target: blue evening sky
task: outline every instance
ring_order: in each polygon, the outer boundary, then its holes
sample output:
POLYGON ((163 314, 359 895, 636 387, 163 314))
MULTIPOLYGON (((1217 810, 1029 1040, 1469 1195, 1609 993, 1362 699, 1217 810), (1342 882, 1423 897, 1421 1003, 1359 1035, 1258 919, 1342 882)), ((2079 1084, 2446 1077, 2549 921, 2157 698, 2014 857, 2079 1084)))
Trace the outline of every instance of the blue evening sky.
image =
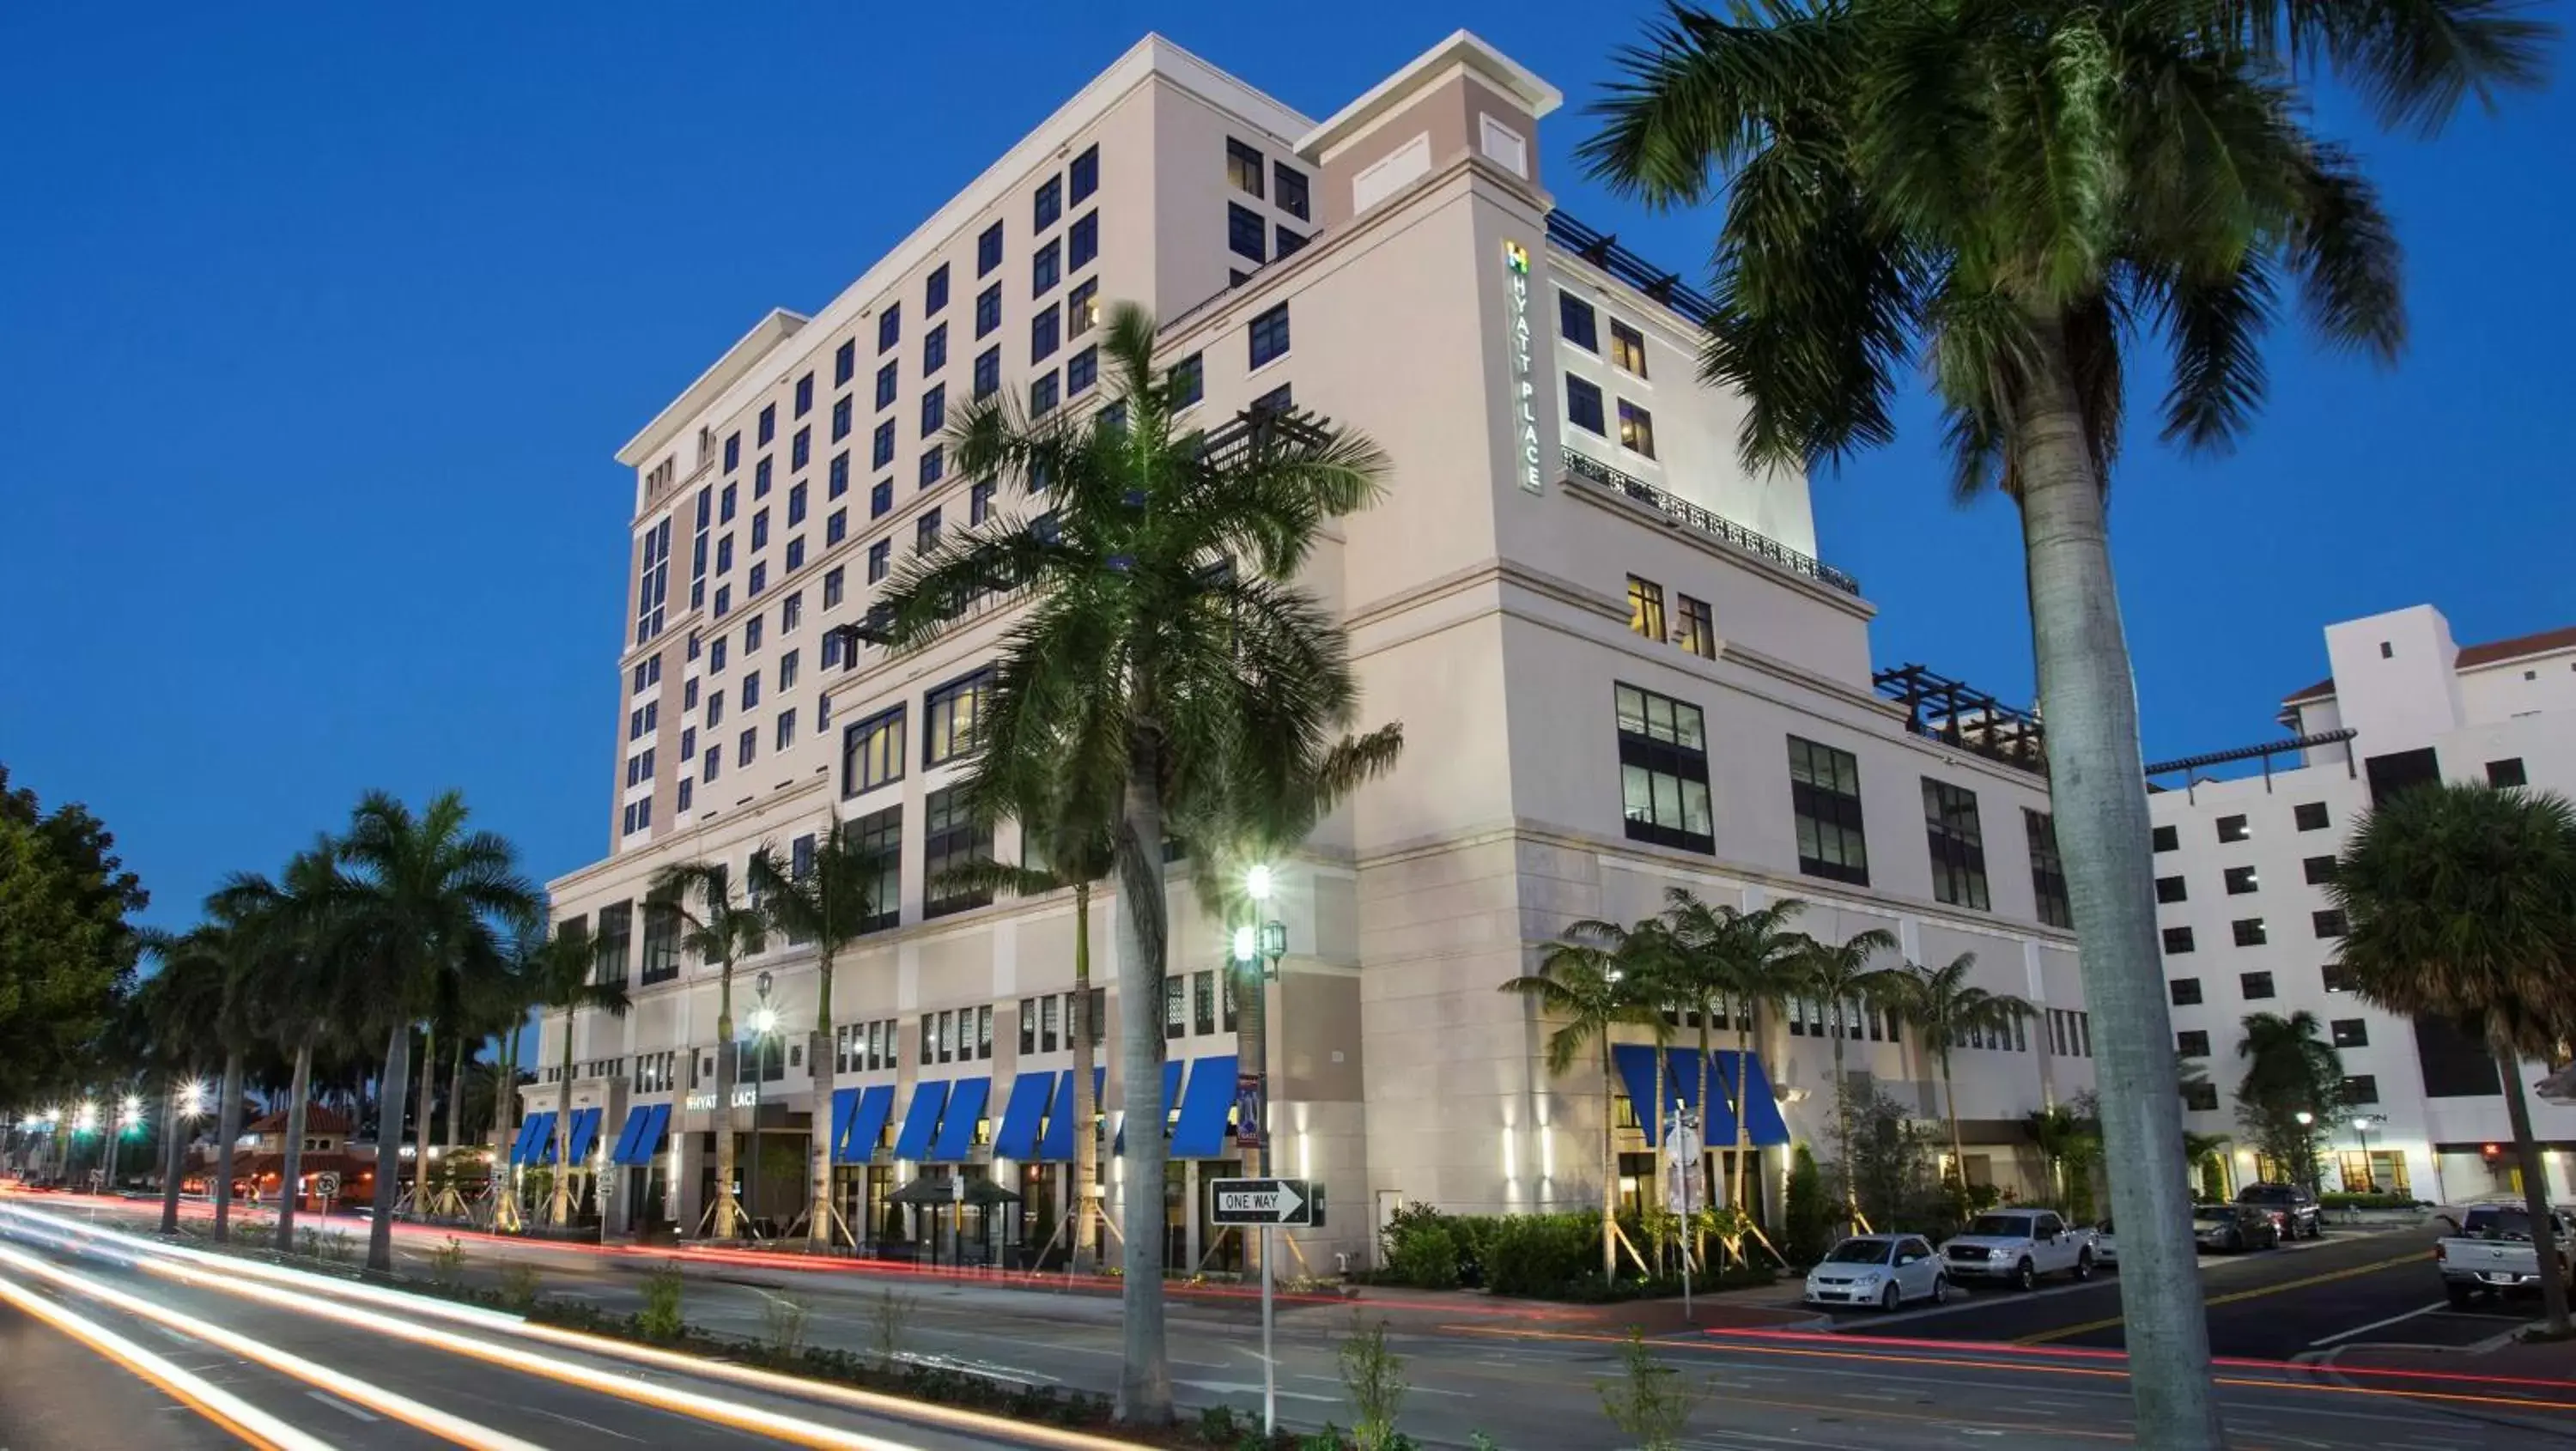
MULTIPOLYGON (((1293 8, 1172 4, 692 6, 688 5, 9 6, 0 31, 0 416, 12 457, 0 496, 0 763, 48 800, 83 799, 103 815, 173 923, 228 869, 273 867, 374 785, 417 799, 452 784, 547 877, 588 863, 608 845, 630 477, 609 454, 767 308, 815 309, 1149 28, 1320 118, 1460 24, 1472 27, 1568 93, 1542 139, 1547 178, 1565 207, 1668 265, 1696 274, 1713 216, 1648 217, 1580 178, 1570 159, 1615 44, 1636 35, 1644 4, 1326 0, 1293 8)), ((2473 642, 2576 620, 2563 560, 2572 525, 2566 341, 2576 310, 2560 255, 2576 185, 2567 87, 2456 125, 2440 142, 2366 139, 2409 248, 2414 343, 2396 372, 2317 353, 2292 331, 2272 347, 2273 399, 2258 437, 2231 459, 2190 463, 2138 437, 2115 485, 2115 539, 2152 757, 2265 739, 2279 697, 2324 673, 2323 624, 2430 600, 2473 642)), ((1822 553, 1865 581, 1881 664, 1918 660, 2022 701, 2032 681, 2015 518, 2007 505, 1951 506, 1927 408, 1913 406, 1906 440, 1814 485, 1822 553)))

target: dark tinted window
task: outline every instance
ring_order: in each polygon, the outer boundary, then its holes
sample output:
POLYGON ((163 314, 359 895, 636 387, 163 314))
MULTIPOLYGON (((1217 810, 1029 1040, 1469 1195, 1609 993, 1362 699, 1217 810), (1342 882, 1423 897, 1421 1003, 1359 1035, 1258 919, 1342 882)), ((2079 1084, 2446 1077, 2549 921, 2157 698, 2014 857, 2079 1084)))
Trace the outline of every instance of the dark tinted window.
POLYGON ((2501 788, 2521 787, 2528 784, 2523 761, 2519 757, 2487 762, 2485 769, 2488 782, 2492 787, 2501 788))
POLYGON ((2299 832, 2324 829, 2330 825, 2328 809, 2323 802, 2298 803, 2294 808, 2294 822, 2299 832))

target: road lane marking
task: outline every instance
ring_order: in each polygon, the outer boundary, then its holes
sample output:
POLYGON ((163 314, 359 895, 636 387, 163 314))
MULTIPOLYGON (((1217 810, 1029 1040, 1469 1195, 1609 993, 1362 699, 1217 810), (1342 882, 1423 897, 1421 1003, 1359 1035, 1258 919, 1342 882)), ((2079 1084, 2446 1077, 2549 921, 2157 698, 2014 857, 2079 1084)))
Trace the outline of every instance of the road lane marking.
POLYGON ((531 1405, 520 1405, 516 1408, 618 1439, 639 1442, 643 1439, 590 1421, 531 1405))
POLYGON ((139 1377, 214 1424, 261 1451, 333 1451, 332 1444, 280 1420, 134 1342, 0 1276, 0 1299, 77 1341, 105 1359, 139 1377))
MULTIPOLYGON (((2204 1308, 2244 1301, 2375 1273, 2401 1265, 2422 1265, 2428 1257, 2418 1252, 2205 1299, 2204 1308)), ((2040 1345, 2119 1326, 2125 1323, 2125 1316, 2114 1317, 2058 1328, 2019 1338, 2011 1343, 2018 1345, 2040 1345)))
POLYGON ((381 1421, 381 1417, 363 1408, 318 1390, 309 1390, 305 1393, 309 1398, 362 1422, 377 1423, 381 1421))
POLYGON ((2434 1303, 2421 1308, 2372 1322, 2311 1342, 2307 1349, 2320 1349, 2368 1332, 2405 1321, 2431 1312, 2447 1308, 2448 1300, 2434 1303))

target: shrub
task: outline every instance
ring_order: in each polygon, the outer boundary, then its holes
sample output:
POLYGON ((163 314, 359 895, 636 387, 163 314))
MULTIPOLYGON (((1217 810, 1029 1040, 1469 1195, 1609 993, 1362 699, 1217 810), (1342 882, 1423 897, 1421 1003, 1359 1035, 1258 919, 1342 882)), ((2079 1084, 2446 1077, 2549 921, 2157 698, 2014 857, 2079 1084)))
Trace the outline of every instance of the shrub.
POLYGON ((1460 1281, 1460 1255, 1457 1242, 1445 1225, 1434 1219, 1410 1224, 1399 1233, 1392 1225, 1389 1230, 1389 1267, 1398 1283, 1425 1289, 1453 1289, 1460 1281))
POLYGON ((1796 1149, 1785 1192, 1785 1220, 1782 1253, 1794 1264, 1811 1264, 1825 1252, 1832 1228, 1833 1212, 1827 1200, 1821 1174, 1810 1150, 1803 1144, 1796 1149))
POLYGON ((764 1338, 769 1350, 783 1358, 793 1358, 802 1349, 810 1308, 803 1298, 788 1294, 765 1293, 763 1301, 764 1338))
POLYGON ((1599 1214, 1578 1212, 1506 1216, 1495 1221, 1484 1255, 1484 1276, 1488 1290, 1501 1295, 1546 1297, 1560 1295, 1584 1280, 1598 1281, 1601 1223, 1599 1214))
POLYGON ((683 1279, 678 1264, 667 1262, 647 1275, 644 1286, 644 1307, 636 1317, 637 1328, 645 1338, 656 1341, 671 1341, 679 1339, 685 1329, 682 1313, 683 1279))
POLYGON ((464 1248, 459 1240, 450 1235, 443 1245, 433 1249, 430 1256, 433 1283, 443 1291, 452 1294, 462 1287, 465 1258, 464 1248))
POLYGON ((1356 1451, 1392 1451, 1398 1434, 1396 1423, 1408 1386, 1402 1375, 1402 1360, 1387 1347, 1384 1320, 1363 1327, 1355 1315, 1353 1333, 1338 1349, 1340 1376, 1355 1412, 1353 1438, 1356 1451))
POLYGON ((504 1263, 500 1273, 499 1299, 505 1307, 521 1313, 527 1312, 539 1299, 540 1279, 537 1270, 527 1262, 512 1260, 504 1263))

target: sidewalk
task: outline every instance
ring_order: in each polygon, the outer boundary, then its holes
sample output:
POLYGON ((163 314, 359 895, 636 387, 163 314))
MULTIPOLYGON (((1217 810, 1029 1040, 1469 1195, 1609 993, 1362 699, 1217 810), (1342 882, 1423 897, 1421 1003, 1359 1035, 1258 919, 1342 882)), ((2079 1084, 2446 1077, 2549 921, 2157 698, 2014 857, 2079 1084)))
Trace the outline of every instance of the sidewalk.
POLYGON ((2508 1330, 2495 1340, 2456 1350, 2403 1346, 2364 1345, 2348 1347, 2323 1363, 2335 1371, 2372 1377, 2417 1376, 2428 1378, 2458 1377, 2524 1383, 2532 1387, 2557 1391, 2561 1400, 2576 1392, 2576 1342, 2529 1344, 2513 1341, 2508 1330))

